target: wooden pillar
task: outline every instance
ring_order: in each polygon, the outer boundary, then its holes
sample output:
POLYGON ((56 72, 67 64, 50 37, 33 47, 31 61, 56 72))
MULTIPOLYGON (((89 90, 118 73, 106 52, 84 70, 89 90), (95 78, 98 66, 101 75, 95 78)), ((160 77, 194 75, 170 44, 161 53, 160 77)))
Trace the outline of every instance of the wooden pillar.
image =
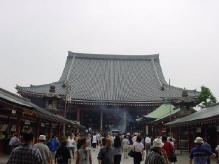
POLYGON ((179 149, 179 128, 176 127, 175 129, 176 131, 176 148, 179 149))
POLYGON ((104 130, 103 129, 103 112, 100 108, 100 131, 104 130))
POLYGON ((21 118, 19 117, 17 118, 17 122, 16 129, 17 137, 20 138, 21 126, 21 118))
POLYGON ((51 139, 52 135, 52 124, 50 122, 48 132, 48 138, 51 139))
POLYGON ((190 131, 190 127, 188 126, 187 125, 188 135, 188 150, 190 153, 191 147, 191 139, 190 135, 191 135, 190 131))
POLYGON ((208 126, 207 125, 203 126, 204 128, 204 138, 206 142, 208 140, 207 131, 208 126))
POLYGON ((62 131, 63 129, 62 134, 64 138, 65 134, 66 129, 65 131, 66 127, 65 122, 63 125, 62 131))
POLYGON ((39 142, 38 141, 39 135, 40 124, 38 120, 36 123, 36 125, 35 129, 36 127, 35 132, 35 143, 39 142))
POLYGON ((77 108, 77 121, 80 122, 80 110, 81 109, 77 108))
POLYGON ((61 126, 62 125, 58 124, 57 131, 57 136, 60 141, 61 139, 61 126))

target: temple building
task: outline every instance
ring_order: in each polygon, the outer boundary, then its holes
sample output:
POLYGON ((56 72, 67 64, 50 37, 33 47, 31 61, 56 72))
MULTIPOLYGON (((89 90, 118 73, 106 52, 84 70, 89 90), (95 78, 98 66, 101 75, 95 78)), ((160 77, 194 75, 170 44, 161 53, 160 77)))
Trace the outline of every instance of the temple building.
MULTIPOLYGON (((91 54, 68 52, 68 55, 63 73, 58 81, 49 84, 37 85, 31 85, 28 87, 17 86, 16 88, 19 94, 26 98, 30 99, 34 103, 41 107, 49 110, 55 103, 57 107, 53 112, 66 117, 71 120, 76 120, 87 127, 96 130, 109 131, 113 129, 118 129, 123 131, 130 130, 128 131, 136 130, 136 119, 151 112, 162 104, 168 99, 177 99, 182 97, 183 90, 184 89, 168 85, 163 75, 158 54, 152 55, 113 55, 91 54)), ((199 93, 194 90, 187 90, 188 97, 195 98, 199 93)))

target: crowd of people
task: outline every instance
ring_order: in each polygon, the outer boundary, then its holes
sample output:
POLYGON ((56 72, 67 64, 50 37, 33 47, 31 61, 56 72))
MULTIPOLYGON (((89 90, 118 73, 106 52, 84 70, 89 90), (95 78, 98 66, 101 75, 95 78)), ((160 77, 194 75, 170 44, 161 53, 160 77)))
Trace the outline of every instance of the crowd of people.
MULTIPOLYGON (((92 164, 92 152, 98 151, 97 160, 99 164, 120 164, 122 159, 128 159, 129 157, 133 158, 133 164, 140 164, 141 162, 147 164, 168 164, 177 162, 174 145, 175 139, 170 137, 160 136, 153 138, 148 136, 144 137, 137 133, 132 135, 128 133, 124 135, 106 135, 99 133, 90 133, 83 136, 79 133, 76 135, 72 134, 66 138, 65 136, 59 141, 57 137, 53 136, 47 142, 46 136, 41 134, 38 138, 38 143, 34 143, 34 137, 33 133, 24 133, 22 139, 22 143, 16 134, 10 139, 9 145, 12 151, 7 164, 27 164, 67 164, 75 161, 75 164, 92 164)), ((184 163, 190 163, 191 164, 194 160, 194 164, 210 164, 210 159, 217 156, 213 153, 209 144, 200 137, 197 137, 194 142, 197 145, 191 151, 189 157, 190 161, 184 163)), ((219 146, 214 150, 219 151, 219 146)))

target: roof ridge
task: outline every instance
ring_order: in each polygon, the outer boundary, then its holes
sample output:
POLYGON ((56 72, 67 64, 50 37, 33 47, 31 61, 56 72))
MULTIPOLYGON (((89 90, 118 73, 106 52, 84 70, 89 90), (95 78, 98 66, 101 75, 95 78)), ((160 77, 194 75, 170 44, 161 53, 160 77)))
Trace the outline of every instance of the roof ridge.
MULTIPOLYGON (((173 85, 163 84, 165 86, 169 87, 169 85, 172 89, 173 88, 181 90, 185 90, 183 88, 174 86, 173 85)), ((195 89, 186 89, 186 91, 191 92, 199 92, 195 89)))
POLYGON ((32 84, 28 87, 23 87, 18 85, 17 84, 15 88, 17 89, 20 88, 33 88, 36 87, 34 88, 45 86, 47 86, 49 85, 62 83, 65 81, 57 81, 55 82, 50 83, 39 85, 32 85, 32 84))
POLYGON ((128 60, 132 60, 145 59, 151 60, 152 59, 158 59, 159 61, 159 54, 145 55, 123 55, 109 54, 87 53, 81 53, 68 51, 68 57, 72 57, 74 56, 78 58, 86 58, 95 59, 93 58, 98 59, 118 59, 123 60, 121 59, 126 60, 124 59, 128 60))

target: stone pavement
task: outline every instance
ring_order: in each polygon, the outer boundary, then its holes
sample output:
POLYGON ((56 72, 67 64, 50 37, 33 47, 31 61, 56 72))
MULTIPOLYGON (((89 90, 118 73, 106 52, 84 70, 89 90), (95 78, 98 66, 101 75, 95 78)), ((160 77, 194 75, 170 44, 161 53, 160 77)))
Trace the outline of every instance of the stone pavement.
MULTIPOLYGON (((177 155, 178 161, 176 164, 189 164, 189 162, 188 153, 184 153, 180 155, 177 155)), ((93 151, 95 150, 92 150, 92 156, 93 164, 98 164, 97 157, 97 155, 99 151, 97 148, 97 150, 93 151)), ((7 161, 9 156, 6 156, 0 155, 0 164, 6 164, 7 161)), ((122 158, 121 164, 133 164, 133 160, 132 158, 126 159, 124 159, 122 158)), ((211 164, 216 164, 216 160, 214 160, 216 159, 212 160, 211 164)), ((75 162, 76 161, 72 160, 71 164, 75 164, 75 162)), ((140 163, 143 164, 144 164, 144 162, 140 163)))

